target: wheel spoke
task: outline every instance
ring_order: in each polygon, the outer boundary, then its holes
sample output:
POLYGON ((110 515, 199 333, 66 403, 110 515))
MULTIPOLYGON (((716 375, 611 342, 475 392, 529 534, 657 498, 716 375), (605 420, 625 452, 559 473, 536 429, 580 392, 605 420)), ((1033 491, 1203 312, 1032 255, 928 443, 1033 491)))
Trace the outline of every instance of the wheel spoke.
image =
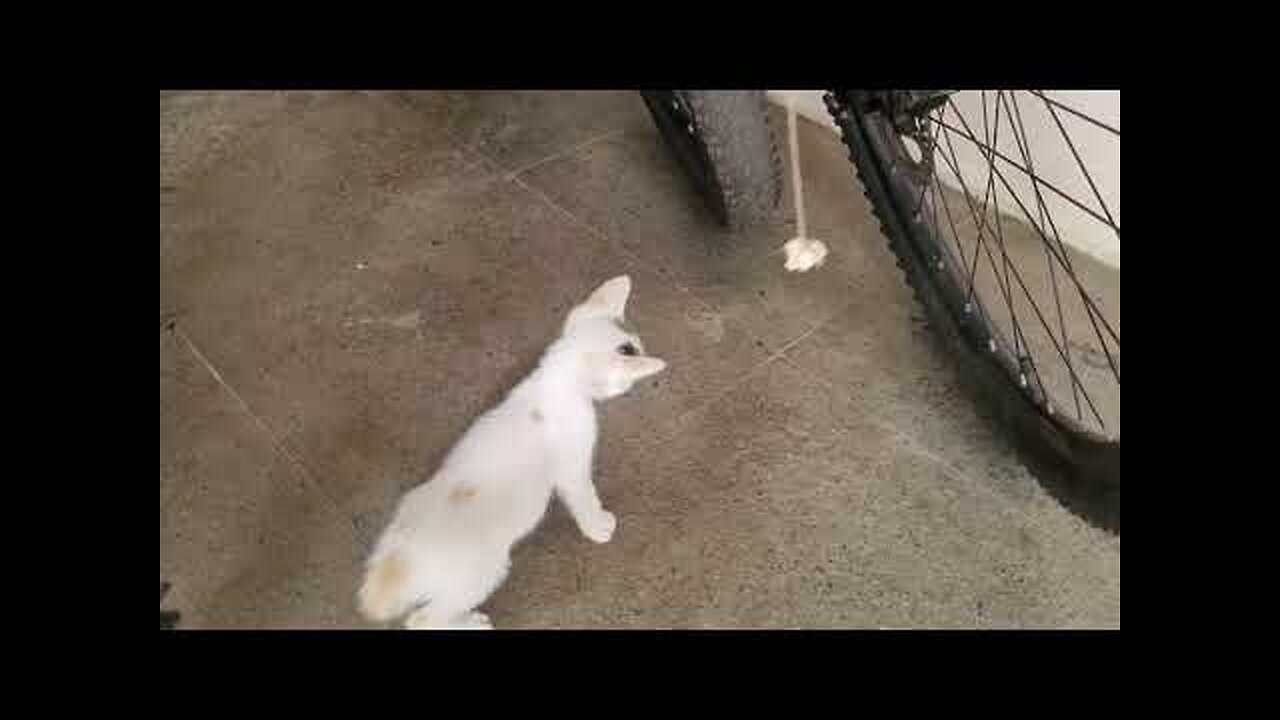
MULTIPOLYGON (((979 223, 980 228, 986 228, 989 216, 988 212, 990 201, 995 189, 994 175, 988 171, 986 185, 981 206, 981 214, 974 219, 979 223)), ((983 110, 983 136, 989 146, 994 147, 991 141, 989 121, 986 103, 986 93, 984 89, 980 94, 983 110)), ((991 158, 987 156, 987 161, 989 168, 993 163, 991 158)))
MULTIPOLYGON (((942 184, 935 165, 933 173, 936 196, 941 199, 951 232, 952 237, 961 255, 962 266, 966 264, 964 249, 949 206, 944 193, 941 188, 942 184)), ((974 255, 972 267, 968 279, 966 294, 966 303, 971 303, 974 276, 977 264, 977 245, 975 241, 974 255)), ((935 231, 938 229, 935 219, 935 231)))
MULTIPOLYGON (((1068 255, 1052 218, 1052 214, 1047 214, 1047 218, 1058 243, 1058 248, 1062 255, 1055 257, 1066 270, 1082 299, 1097 315, 1092 312, 1087 313, 1091 323, 1103 346, 1103 350, 1118 384, 1120 380, 1119 368, 1098 328, 1095 318, 1100 319, 1119 347, 1120 341, 1118 334, 1111 328, 1105 317, 1097 307, 1093 300, 1080 283, 1070 263, 1068 255)), ((1018 205, 1045 245, 1050 246, 1047 236, 1031 217, 1025 206, 998 168, 992 164, 991 168, 1018 205)), ((953 110, 966 129, 964 136, 972 143, 980 145, 962 114, 953 105, 953 110)), ((944 130, 948 127, 943 123, 944 130)))
MULTIPOLYGON (((1006 290, 1006 300, 1014 333, 1015 346, 1014 353, 1016 358, 1021 358, 1022 354, 1019 345, 1019 338, 1023 334, 1019 325, 1011 293, 1009 289, 1009 276, 1010 264, 1004 240, 1002 225, 999 219, 1000 213, 998 194, 994 193, 994 180, 990 181, 992 201, 995 207, 992 217, 996 218, 995 225, 997 241, 1001 253, 1004 272, 1004 283, 1006 290)), ((992 102, 995 108, 994 115, 994 126, 989 141, 993 148, 998 146, 1001 112, 1000 100, 1003 96, 1002 91, 997 91, 996 100, 992 102)), ((992 158, 988 155, 988 165, 994 164, 992 158)), ((988 176, 993 178, 994 174, 989 172, 988 176)))
MULTIPOLYGON (((1047 268, 1050 277, 1059 328, 1063 341, 1064 357, 1070 371, 1074 372, 1071 355, 1071 350, 1062 307, 1055 266, 1046 245, 1042 244, 1047 268)), ((1029 142, 1018 104, 1016 94, 1011 92, 1012 108, 1017 125, 1014 137, 1024 161, 1034 173, 1034 163, 1031 157, 1029 142)), ((1073 382, 1071 388, 1074 406, 1078 420, 1084 420, 1078 390, 1073 382)), ((1036 191, 1038 213, 1042 226, 1046 210, 1041 195, 1036 191)), ((1039 381, 1043 392, 1043 380, 1039 381)), ((1006 113, 1008 110, 1008 101, 1006 101, 1006 113)))
POLYGON ((1117 240, 1118 238, 1118 227, 1106 203, 1081 158, 1070 136, 1067 132, 1052 104, 1046 99, 1045 104, 1059 131, 1066 142, 1075 160, 1107 219, 1112 226, 1117 228, 1117 240))
MULTIPOLYGON (((1037 201, 1038 212, 1040 219, 1039 224, 1032 220, 1024 207, 1022 209, 1028 220, 1044 240, 1046 252, 1051 248, 1044 234, 1043 229, 1046 219, 1056 242, 1061 261, 1075 284, 1084 302, 1086 315, 1096 335, 1116 379, 1120 383, 1119 367, 1112 357, 1106 340, 1098 326, 1098 319, 1102 320, 1103 324, 1119 346, 1120 342, 1118 335, 1110 326, 1100 308, 1097 307, 1092 297, 1087 294, 1076 279, 1069 254, 1062 241, 1052 217, 1048 210, 1034 178, 1031 184, 1037 201)), ((1012 96, 1015 111, 1020 113, 1016 95, 1012 96)), ((1029 159, 1029 143, 1023 142, 1025 148, 1029 159)), ((1020 199, 1010 190, 1016 201, 1020 199)), ((1050 265, 1051 275, 1055 272, 1050 265)), ((1057 290, 1055 277, 1055 294, 1057 290)), ((1064 330, 1064 343, 1066 339, 1064 330)))
MULTIPOLYGON (((958 171, 958 162, 947 162, 947 158, 943 156, 944 161, 956 176, 961 188, 963 197, 973 219, 977 234, 975 242, 973 258, 968 274, 965 295, 966 305, 972 305, 979 255, 978 250, 984 227, 973 206, 972 194, 970 193, 962 175, 958 171)), ((944 138, 947 142, 947 146, 952 156, 951 161, 955 161, 955 151, 948 135, 944 138)), ((958 247, 960 245, 960 236, 953 222, 951 226, 958 247)), ((945 208, 950 219, 949 206, 946 202, 945 195, 942 195, 945 208)), ((935 176, 941 182, 935 170, 935 176)))
MULTIPOLYGON (((1066 364, 1065 353, 1059 345, 1042 313, 1017 269, 1011 268, 1014 277, 1054 348, 1066 364)), ((1067 365, 1071 381, 1077 386, 1098 423, 1105 431, 1106 425, 1082 381, 1071 366, 1067 365)), ((944 124, 943 136, 946 140, 953 157, 948 159, 944 154, 944 160, 961 183, 963 191, 973 211, 971 198, 957 162, 954 166, 950 163, 954 158, 954 147, 950 139, 951 133, 944 124)), ((980 230, 977 235, 978 241, 996 277, 997 282, 1008 296, 1008 291, 1001 282, 994 257, 980 230)), ((1015 327, 1015 334, 1019 331, 1015 327)))
POLYGON ((1029 93, 1038 97, 1046 102, 1100 128, 1113 133, 1116 137, 1120 137, 1120 130, 1112 127, 1071 107, 1064 104, 1049 97, 1042 91, 1034 90, 1030 90, 1029 93))
MULTIPOLYGON (((1103 325, 1119 347, 1120 343, 1119 335, 1109 324, 1094 300, 1081 284, 1072 267, 1066 250, 1062 242, 1051 214, 1046 216, 1057 240, 1058 248, 1055 250, 1041 226, 1035 222, 1017 194, 1012 188, 997 166, 992 165, 991 169, 1018 205, 1042 242, 1049 246, 1054 257, 1065 270, 1075 286, 1084 303, 1096 312, 1103 325)), ((952 106, 966 130, 962 131, 954 128, 944 123, 940 123, 949 138, 952 131, 976 145, 982 144, 973 134, 963 116, 952 106)), ((1112 361, 1113 370, 1119 380, 1118 369, 1112 361)))
MULTIPOLYGON (((911 216, 913 220, 918 216, 923 205, 929 185, 928 180, 921 192, 911 216)), ((921 148, 922 161, 925 159, 927 151, 931 165, 932 148, 936 146, 939 129, 935 127, 931 139, 929 148, 921 148)))
MULTIPOLYGON (((937 120, 942 127, 968 139, 982 151, 991 153, 1008 165, 1018 170, 1076 207, 1091 217, 1112 228, 1119 237, 1120 231, 1119 226, 1081 203, 1046 180, 1031 172, 1026 168, 1006 156, 998 150, 990 147, 969 133, 949 125, 941 120, 937 120)), ((948 104, 955 110, 953 102, 948 98, 948 104)), ((992 169, 999 170, 993 163, 992 169)))

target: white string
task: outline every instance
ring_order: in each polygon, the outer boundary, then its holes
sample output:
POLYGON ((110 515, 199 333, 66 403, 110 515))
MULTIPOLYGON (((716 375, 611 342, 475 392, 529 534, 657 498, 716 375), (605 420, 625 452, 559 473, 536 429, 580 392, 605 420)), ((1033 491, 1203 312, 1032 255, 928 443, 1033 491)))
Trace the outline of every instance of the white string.
POLYGON ((786 254, 785 269, 795 272, 804 272, 822 265, 829 250, 822 241, 806 237, 806 219, 799 159, 797 117, 794 94, 787 94, 787 113, 791 171, 798 234, 783 246, 786 254))
POLYGON ((803 201, 802 178, 800 170, 797 119, 797 113, 794 96, 789 95, 787 105, 788 131, 788 137, 790 152, 790 160, 794 199, 797 221, 797 237, 806 237, 806 216, 803 201))

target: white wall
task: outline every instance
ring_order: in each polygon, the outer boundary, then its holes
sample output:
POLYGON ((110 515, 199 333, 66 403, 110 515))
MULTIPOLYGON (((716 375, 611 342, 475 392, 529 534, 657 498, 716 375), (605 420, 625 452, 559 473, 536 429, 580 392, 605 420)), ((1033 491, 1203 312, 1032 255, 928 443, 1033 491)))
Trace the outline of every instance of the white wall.
MULTIPOLYGON (((1106 217, 1043 101, 1019 91, 1017 103, 1026 132, 1036 174, 1104 217, 1106 217)), ((1120 152, 1119 137, 1059 109, 1057 114, 1115 221, 1120 226, 1120 152)), ((1040 192, 1064 242, 1114 267, 1120 267, 1120 242, 1114 231, 1055 194, 1042 188, 1040 192)), ((1047 91, 1049 97, 1120 129, 1120 91, 1047 91)), ((837 132, 818 91, 769 90, 769 100, 784 106, 790 97, 795 100, 798 113, 833 132, 837 132)), ((988 165, 978 149, 965 141, 955 141, 956 158, 970 190, 980 195, 986 188, 988 165)), ((997 158, 1001 174, 1038 221, 1038 215, 1030 178, 997 158)), ((965 91, 952 97, 976 136, 982 139, 982 95, 965 91)), ((996 146, 1003 155, 1021 164, 1022 158, 1002 104, 1000 134, 996 146)), ((1002 213, 1025 221, 1025 217, 997 177, 995 184, 1002 213)), ((944 162, 937 163, 943 182, 959 190, 959 183, 944 162)), ((994 125, 994 94, 987 93, 987 114, 994 125)), ((943 116, 948 125, 963 128, 953 111, 943 116)))
POLYGON ((794 99, 798 114, 833 132, 839 132, 822 99, 823 91, 793 90, 768 90, 767 94, 768 100, 773 103, 785 108, 789 99, 794 99))

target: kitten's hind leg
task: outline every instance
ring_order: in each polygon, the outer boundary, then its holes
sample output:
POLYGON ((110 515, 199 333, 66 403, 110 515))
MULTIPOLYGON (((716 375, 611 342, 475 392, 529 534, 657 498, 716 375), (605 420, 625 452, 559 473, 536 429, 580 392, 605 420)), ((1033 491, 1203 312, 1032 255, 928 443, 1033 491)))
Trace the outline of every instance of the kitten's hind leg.
POLYGON ((475 565, 466 578, 457 578, 457 582, 445 592, 435 593, 433 601, 412 613, 405 622, 406 629, 492 629, 488 616, 475 610, 498 586, 505 579, 509 566, 509 561, 505 556, 497 560, 475 565))
POLYGON ((463 618, 459 625, 461 629, 493 630, 493 626, 487 614, 477 611, 473 611, 463 618))
POLYGON ((447 610, 435 610, 429 605, 417 610, 408 617, 405 623, 406 629, 415 630, 438 630, 469 629, 488 630, 493 628, 491 622, 486 614, 476 611, 458 613, 447 610))

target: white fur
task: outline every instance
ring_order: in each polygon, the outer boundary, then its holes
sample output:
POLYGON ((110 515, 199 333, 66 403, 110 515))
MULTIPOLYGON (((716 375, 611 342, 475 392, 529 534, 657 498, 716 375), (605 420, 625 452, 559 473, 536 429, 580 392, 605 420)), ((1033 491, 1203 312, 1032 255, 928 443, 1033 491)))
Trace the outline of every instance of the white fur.
POLYGON ((488 617, 474 610, 506 579, 512 546, 534 529, 543 516, 553 493, 561 498, 585 536, 598 544, 609 541, 616 527, 615 517, 601 506, 592 481, 591 470, 597 427, 594 402, 624 394, 637 380, 663 370, 666 362, 644 355, 638 339, 619 327, 632 284, 626 275, 609 280, 569 313, 560 336, 545 352, 537 369, 510 392, 503 402, 480 417, 462 437, 430 480, 406 494, 368 561, 359 597, 361 612, 369 619, 385 623, 419 606, 405 621, 408 628, 490 628, 488 617), (642 354, 627 356, 619 348, 631 342, 642 354))

